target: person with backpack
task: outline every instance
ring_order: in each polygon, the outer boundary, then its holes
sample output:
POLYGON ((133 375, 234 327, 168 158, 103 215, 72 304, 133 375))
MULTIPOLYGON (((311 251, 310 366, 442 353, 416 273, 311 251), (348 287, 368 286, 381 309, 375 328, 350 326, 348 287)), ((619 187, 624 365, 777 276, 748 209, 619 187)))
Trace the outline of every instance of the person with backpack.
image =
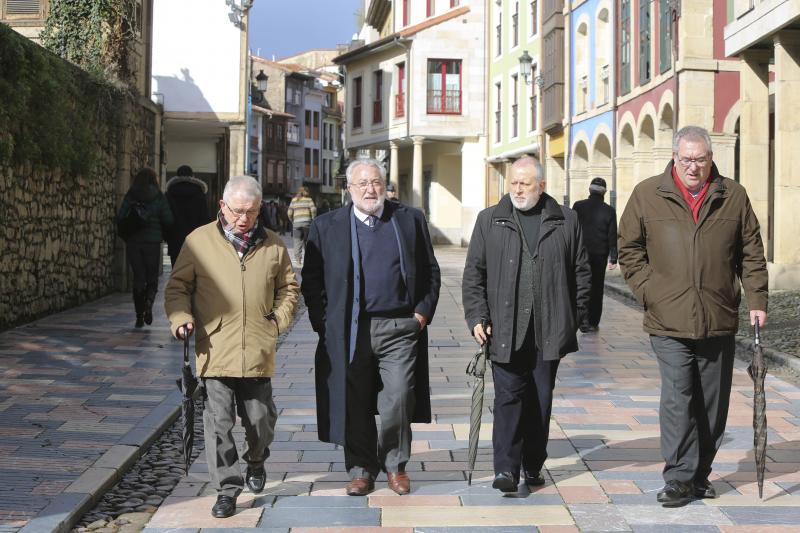
POLYGON ((133 273, 133 297, 136 315, 135 327, 140 328, 153 322, 152 307, 158 287, 159 265, 161 258, 161 243, 164 239, 165 233, 173 224, 174 220, 167 199, 159 189, 157 175, 152 168, 142 168, 136 175, 131 186, 125 196, 116 218, 116 223, 119 235, 125 241, 127 259, 133 273))
POLYGON ((210 219, 206 196, 208 187, 205 182, 193 176, 193 169, 187 165, 183 165, 177 168, 177 175, 167 182, 165 195, 168 201, 175 220, 173 227, 167 236, 168 250, 172 266, 174 266, 181 248, 187 236, 197 228, 208 223, 210 219))

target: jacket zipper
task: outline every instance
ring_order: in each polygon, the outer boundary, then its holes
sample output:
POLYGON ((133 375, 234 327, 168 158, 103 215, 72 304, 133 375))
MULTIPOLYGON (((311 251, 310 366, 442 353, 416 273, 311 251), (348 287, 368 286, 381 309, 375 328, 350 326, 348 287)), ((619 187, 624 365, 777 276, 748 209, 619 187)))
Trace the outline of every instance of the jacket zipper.
POLYGON ((246 303, 245 286, 244 273, 246 269, 244 262, 244 258, 243 256, 240 262, 241 268, 242 301, 242 314, 243 312, 242 321, 242 377, 245 377, 245 373, 246 369, 245 365, 246 353, 245 333, 246 327, 246 303))

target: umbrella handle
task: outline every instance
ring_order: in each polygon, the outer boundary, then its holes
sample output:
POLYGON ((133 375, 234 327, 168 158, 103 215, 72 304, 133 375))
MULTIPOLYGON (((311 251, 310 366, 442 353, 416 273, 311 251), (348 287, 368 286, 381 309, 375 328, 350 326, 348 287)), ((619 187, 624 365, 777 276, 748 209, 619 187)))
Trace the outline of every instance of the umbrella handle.
POLYGON ((189 359, 189 336, 185 335, 183 340, 184 342, 184 349, 183 358, 184 366, 190 366, 189 359))
POLYGON ((756 346, 760 346, 760 321, 758 316, 755 317, 754 330, 754 342, 756 346))

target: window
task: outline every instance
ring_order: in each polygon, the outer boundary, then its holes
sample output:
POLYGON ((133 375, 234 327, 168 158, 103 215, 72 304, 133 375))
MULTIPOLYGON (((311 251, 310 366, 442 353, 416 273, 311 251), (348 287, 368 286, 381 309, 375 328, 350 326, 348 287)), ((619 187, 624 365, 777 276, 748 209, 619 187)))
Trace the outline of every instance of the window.
POLYGON ((353 79, 353 105, 352 128, 357 129, 362 127, 361 115, 362 105, 362 79, 360 76, 353 79))
POLYGON ((643 85, 650 81, 651 75, 651 32, 650 28, 651 22, 651 2, 640 2, 639 31, 639 84, 643 85))
POLYGON ((518 80, 518 74, 511 75, 512 90, 511 121, 511 137, 514 138, 518 137, 518 89, 519 85, 518 80))
POLYGON ((410 18, 410 4, 409 0, 402 0, 402 22, 403 26, 408 26, 410 18))
POLYGON ((631 0, 621 0, 620 23, 620 93, 624 95, 630 92, 631 88, 631 13, 631 0))
POLYGON ((310 148, 304 148, 304 167, 305 172, 304 177, 311 177, 311 159, 312 157, 310 148))
POLYGON ((305 110, 304 133, 304 138, 310 140, 312 131, 311 128, 311 116, 312 112, 309 110, 305 110))
POLYGON ((373 73, 374 79, 373 88, 374 86, 373 105, 372 115, 373 119, 373 124, 382 123, 382 104, 383 82, 383 70, 378 70, 373 73))
POLYGON ((450 0, 450 8, 459 6, 459 0, 450 0))
POLYGON ((435 11, 435 0, 426 0, 426 16, 429 17, 433 16, 435 11))
POLYGON ((502 12, 498 11, 497 14, 498 21, 496 27, 496 56, 500 56, 502 53, 502 12))
POLYGON ((312 177, 316 178, 320 178, 319 159, 320 152, 319 149, 313 149, 313 172, 312 177))
POLYGON ((0 3, 0 8, 5 4, 5 10, 0 9, 0 13, 4 19, 34 19, 43 18, 44 14, 44 3, 40 0, 7 0, 4 2, 0 3))
MULTIPOLYGON (((530 117, 529 131, 536 131, 538 123, 537 110, 537 105, 538 101, 536 90, 537 84, 533 82, 530 86, 529 108, 529 119, 530 117)), ((531 79, 536 81, 537 75, 537 68, 532 66, 531 73, 531 79)))
POLYGON ((501 142, 502 134, 502 87, 500 82, 495 84, 496 99, 495 122, 495 142, 497 143, 501 142))
POLYGON ((586 112, 588 109, 588 76, 585 75, 580 78, 578 83, 579 87, 577 107, 577 112, 580 113, 586 112))
POLYGON ((300 143, 299 126, 297 123, 292 122, 288 124, 287 134, 287 138, 288 142, 296 143, 300 143))
POLYGON ((530 0, 530 35, 533 36, 538 33, 538 4, 536 0, 530 0))
POLYGON ((519 2, 515 2, 515 10, 512 16, 512 48, 518 46, 519 42, 519 2))
POLYGON ((668 1, 662 0, 659 4, 659 72, 662 73, 668 70, 671 66, 671 15, 668 1))
POLYGON ((313 139, 315 140, 319 140, 320 138, 319 124, 320 116, 320 112, 313 112, 313 139))
POLYGON ((397 83, 398 83, 396 92, 395 113, 396 117, 405 117, 405 62, 397 64, 397 83))
POLYGON ((430 59, 428 63, 428 77, 427 110, 428 114, 461 114, 461 60, 436 60, 430 59))
POLYGON ((601 9, 595 22, 595 43, 594 62, 595 90, 594 99, 596 105, 603 105, 608 103, 610 95, 609 59, 608 61, 611 37, 609 29, 609 11, 606 9, 601 9))

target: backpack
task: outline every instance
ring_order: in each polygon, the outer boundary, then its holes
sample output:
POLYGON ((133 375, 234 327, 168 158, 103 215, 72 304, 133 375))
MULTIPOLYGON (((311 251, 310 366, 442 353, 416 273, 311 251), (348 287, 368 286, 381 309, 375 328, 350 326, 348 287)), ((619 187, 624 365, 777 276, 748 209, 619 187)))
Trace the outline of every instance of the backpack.
POLYGON ((143 202, 135 201, 131 201, 128 207, 127 213, 118 221, 117 227, 117 231, 119 235, 123 240, 127 240, 131 235, 140 229, 144 228, 147 224, 149 213, 147 207, 143 202))

